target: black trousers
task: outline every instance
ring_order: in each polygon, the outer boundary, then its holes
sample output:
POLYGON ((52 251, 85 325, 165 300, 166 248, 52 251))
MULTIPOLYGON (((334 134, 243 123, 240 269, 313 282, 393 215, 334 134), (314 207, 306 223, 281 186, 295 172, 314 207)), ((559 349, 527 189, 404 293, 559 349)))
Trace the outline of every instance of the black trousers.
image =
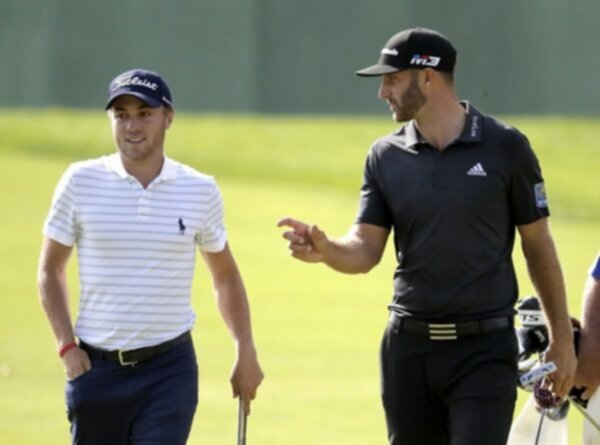
POLYGON ((505 445, 509 434, 516 399, 518 351, 516 336, 512 327, 447 341, 430 340, 426 335, 398 331, 391 323, 387 328, 381 346, 381 375, 382 399, 385 412, 390 445, 505 445))

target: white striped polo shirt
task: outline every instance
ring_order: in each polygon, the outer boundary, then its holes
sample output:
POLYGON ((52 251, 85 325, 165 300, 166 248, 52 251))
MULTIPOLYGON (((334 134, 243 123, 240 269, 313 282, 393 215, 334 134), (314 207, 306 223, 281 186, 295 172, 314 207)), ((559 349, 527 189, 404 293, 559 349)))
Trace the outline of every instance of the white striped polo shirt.
POLYGON ((118 154, 72 164, 61 178, 54 195, 52 206, 44 226, 44 235, 66 246, 77 245, 81 294, 75 334, 86 343, 107 350, 140 348, 167 341, 192 328, 195 318, 190 299, 197 246, 205 252, 218 252, 224 248, 226 241, 221 194, 214 179, 166 157, 161 173, 146 189, 125 170, 118 154))

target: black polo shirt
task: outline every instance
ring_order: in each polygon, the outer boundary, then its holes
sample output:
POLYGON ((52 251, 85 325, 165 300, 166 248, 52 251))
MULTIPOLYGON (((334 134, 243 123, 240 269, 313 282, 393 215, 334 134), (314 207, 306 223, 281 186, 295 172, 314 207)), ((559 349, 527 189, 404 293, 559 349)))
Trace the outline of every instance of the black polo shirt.
POLYGON ((457 321, 513 314, 513 306, 518 296, 518 287, 511 257, 515 236, 515 226, 530 223, 549 215, 539 163, 525 136, 515 129, 481 113, 465 101, 467 116, 465 127, 460 137, 442 152, 431 146, 418 134, 414 121, 409 122, 398 131, 375 142, 368 153, 356 223, 365 223, 393 229, 398 264, 394 276, 394 295, 391 309, 413 317, 434 321, 457 321))

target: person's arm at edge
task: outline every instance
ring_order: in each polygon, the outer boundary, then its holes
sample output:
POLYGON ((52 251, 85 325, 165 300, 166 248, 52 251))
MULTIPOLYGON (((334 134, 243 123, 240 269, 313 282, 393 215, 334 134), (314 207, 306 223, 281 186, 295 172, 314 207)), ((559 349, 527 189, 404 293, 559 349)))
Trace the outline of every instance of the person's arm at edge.
MULTIPOLYGON (((45 237, 43 241, 38 268, 38 290, 41 303, 54 335, 58 350, 75 341, 74 333, 69 306, 69 296, 66 277, 66 267, 72 252, 73 248, 59 243, 49 238, 45 237)), ((91 369, 91 364, 89 358, 85 352, 77 347, 65 352, 62 359, 68 379, 73 379, 91 369)))
POLYGON ((216 252, 202 252, 203 257, 212 276, 213 286, 218 308, 224 321, 231 333, 235 343, 237 356, 231 377, 231 383, 234 397, 242 397, 246 414, 250 414, 250 403, 256 396, 256 392, 264 377, 262 370, 258 361, 257 354, 253 339, 249 305, 245 288, 237 265, 227 243, 222 251, 216 252))
POLYGON ((545 361, 554 361, 558 369, 551 377, 552 383, 550 389, 560 397, 564 397, 573 386, 575 371, 577 364, 575 352, 572 327, 568 311, 564 280, 553 240, 550 231, 547 218, 542 218, 530 224, 519 225, 518 229, 521 237, 522 248, 531 280, 541 301, 548 325, 550 343, 545 355, 545 361))
POLYGON ((588 400, 600 384, 600 279, 590 275, 587 279, 584 291, 582 305, 581 328, 581 335, 579 343, 577 375, 575 383, 577 387, 586 387, 581 397, 588 400))
POLYGON ((389 234, 389 229, 374 225, 361 223, 352 225, 347 234, 340 238, 333 240, 328 238, 326 234, 316 225, 310 225, 292 218, 286 217, 277 222, 279 227, 288 227, 292 229, 283 233, 283 238, 289 241, 289 248, 293 257, 305 262, 321 262, 333 269, 340 272, 350 274, 367 273, 380 262, 384 251, 389 234))

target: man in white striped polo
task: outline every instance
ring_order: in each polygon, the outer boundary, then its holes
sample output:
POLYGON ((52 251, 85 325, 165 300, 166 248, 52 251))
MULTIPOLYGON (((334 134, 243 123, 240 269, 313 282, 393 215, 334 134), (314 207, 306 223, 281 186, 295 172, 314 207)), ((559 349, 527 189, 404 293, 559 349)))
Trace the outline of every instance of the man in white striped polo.
POLYGON ((164 153, 165 134, 172 124, 174 112, 170 89, 156 72, 138 69, 122 73, 111 82, 106 107, 118 153, 70 165, 58 184, 44 228, 44 240, 39 264, 38 283, 42 305, 50 323, 67 376, 66 399, 73 444, 184 444, 189 434, 198 399, 198 375, 196 359, 190 333, 195 321, 190 299, 196 249, 200 250, 212 277, 219 308, 236 344, 237 356, 231 379, 233 394, 243 399, 246 414, 263 378, 252 336, 248 302, 242 279, 227 243, 221 195, 214 179, 166 157, 164 153), (76 244, 78 257, 80 286, 79 313, 74 326, 71 320, 65 267, 76 244))

